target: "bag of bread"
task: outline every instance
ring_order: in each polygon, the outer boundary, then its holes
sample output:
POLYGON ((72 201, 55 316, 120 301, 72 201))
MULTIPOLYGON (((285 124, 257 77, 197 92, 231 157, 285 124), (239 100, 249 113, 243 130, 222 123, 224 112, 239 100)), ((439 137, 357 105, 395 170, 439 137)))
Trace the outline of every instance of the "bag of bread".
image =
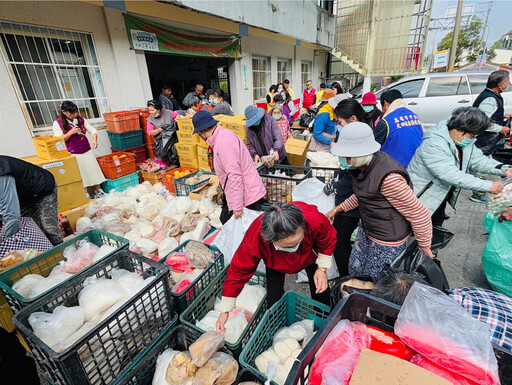
POLYGON ((197 368, 192 362, 190 353, 186 351, 185 352, 181 352, 173 356, 169 363, 166 374, 166 381, 171 385, 183 385, 192 380, 196 374, 197 368))
POLYGON ((185 248, 185 252, 191 266, 195 268, 206 268, 213 261, 214 257, 212 250, 205 245, 200 242, 195 241, 191 241, 187 243, 185 248))
POLYGON ((194 379, 193 385, 230 385, 235 382, 238 370, 238 364, 232 356, 222 352, 216 352, 206 363, 206 364, 199 369, 194 379))
POLYGON ((190 345, 189 349, 192 359, 192 363, 198 367, 202 367, 220 348, 224 346, 224 335, 214 332, 210 332, 204 334, 199 338, 192 344, 190 345))

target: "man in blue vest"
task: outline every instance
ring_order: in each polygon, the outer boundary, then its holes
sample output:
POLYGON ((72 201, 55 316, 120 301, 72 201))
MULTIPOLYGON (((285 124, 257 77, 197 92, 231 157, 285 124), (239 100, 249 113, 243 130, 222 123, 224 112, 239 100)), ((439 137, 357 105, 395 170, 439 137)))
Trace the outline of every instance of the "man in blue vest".
POLYGON ((400 91, 392 89, 382 93, 381 98, 381 102, 383 115, 374 131, 375 137, 385 138, 381 151, 386 153, 399 162, 406 168, 423 140, 423 130, 421 122, 416 114, 407 108, 406 108, 400 91))
MULTIPOLYGON (((510 131, 509 127, 504 126, 504 120, 512 117, 512 114, 504 114, 504 102, 501 93, 505 91, 510 83, 510 79, 509 72, 504 70, 499 70, 491 73, 487 82, 486 87, 474 101, 473 106, 478 108, 484 112, 492 121, 492 125, 483 133, 477 136, 476 147, 480 148, 485 155, 491 155, 494 150, 499 148, 503 148, 505 135, 510 131)), ((485 192, 473 191, 473 194, 470 198, 471 201, 482 203, 486 201, 485 192)), ((477 176, 482 177, 479 173, 477 176)))

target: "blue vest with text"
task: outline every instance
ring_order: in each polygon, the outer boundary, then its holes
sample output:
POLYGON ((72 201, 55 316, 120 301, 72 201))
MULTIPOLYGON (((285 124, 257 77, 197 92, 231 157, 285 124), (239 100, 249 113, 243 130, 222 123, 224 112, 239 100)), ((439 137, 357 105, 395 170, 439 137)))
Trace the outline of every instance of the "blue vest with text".
POLYGON ((388 129, 388 134, 386 140, 382 146, 381 151, 386 153, 399 162, 406 168, 414 155, 416 150, 421 144, 423 137, 423 131, 421 122, 416 114, 404 107, 401 107, 381 119, 385 121, 388 129))

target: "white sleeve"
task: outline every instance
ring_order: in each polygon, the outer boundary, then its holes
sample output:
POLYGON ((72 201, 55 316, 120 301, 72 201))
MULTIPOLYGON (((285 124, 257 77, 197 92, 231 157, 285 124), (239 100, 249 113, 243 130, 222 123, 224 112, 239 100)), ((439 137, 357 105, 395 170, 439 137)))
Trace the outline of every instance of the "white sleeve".
MULTIPOLYGON (((495 113, 498 108, 497 103, 495 99, 491 97, 487 97, 489 98, 484 99, 479 106, 479 109, 485 113, 487 117, 491 118, 491 116, 495 113)), ((485 131, 490 132, 497 133, 502 130, 502 125, 497 124, 493 122, 490 127, 485 131)))
POLYGON ((88 133, 91 135, 97 134, 97 130, 89 123, 87 119, 84 118, 84 126, 88 133))
POLYGON ((64 135, 64 134, 60 126, 57 121, 54 121, 53 124, 52 128, 53 130, 53 136, 55 136, 59 137, 64 135))

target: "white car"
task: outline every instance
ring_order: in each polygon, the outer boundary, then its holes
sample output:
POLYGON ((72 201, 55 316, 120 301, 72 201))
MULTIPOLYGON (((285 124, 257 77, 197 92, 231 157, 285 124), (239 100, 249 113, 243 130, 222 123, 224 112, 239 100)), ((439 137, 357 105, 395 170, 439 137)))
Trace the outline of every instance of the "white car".
MULTIPOLYGON (((385 90, 396 89, 401 92, 406 106, 418 115, 424 127, 428 128, 451 116, 452 111, 459 107, 472 106, 474 101, 485 87, 491 71, 482 71, 480 72, 460 72, 432 73, 404 78, 397 81, 376 92, 377 101, 380 109, 380 96, 385 90)), ((505 113, 512 113, 512 84, 503 94, 505 113)))

